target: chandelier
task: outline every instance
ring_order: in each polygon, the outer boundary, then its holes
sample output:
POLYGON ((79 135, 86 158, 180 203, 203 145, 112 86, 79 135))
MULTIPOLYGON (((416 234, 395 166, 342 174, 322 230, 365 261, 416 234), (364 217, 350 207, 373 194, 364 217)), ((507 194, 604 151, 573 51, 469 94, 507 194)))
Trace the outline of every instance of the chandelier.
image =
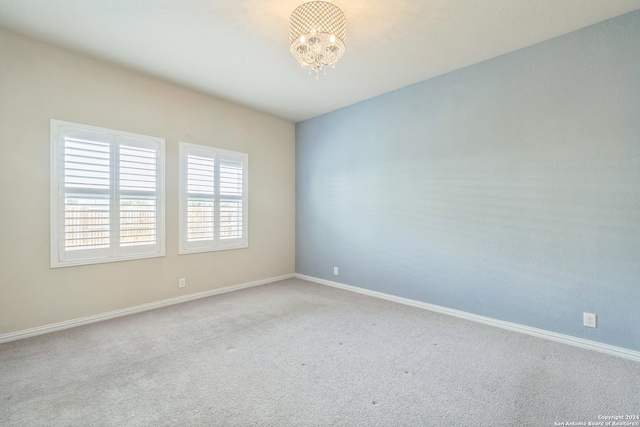
POLYGON ((317 0, 304 3, 297 7, 290 16, 289 31, 290 51, 292 55, 303 67, 308 65, 310 75, 313 71, 317 80, 321 70, 326 76, 326 67, 330 66, 334 68, 336 63, 342 56, 346 48, 346 22, 344 14, 338 7, 329 2, 332 0, 317 0))

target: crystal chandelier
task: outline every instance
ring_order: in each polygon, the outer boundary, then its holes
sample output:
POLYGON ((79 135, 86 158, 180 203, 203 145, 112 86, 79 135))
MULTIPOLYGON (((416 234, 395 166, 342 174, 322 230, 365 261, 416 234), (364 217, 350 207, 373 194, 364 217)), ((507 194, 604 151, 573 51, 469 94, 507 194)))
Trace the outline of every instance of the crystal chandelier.
POLYGON ((346 22, 344 14, 338 7, 329 2, 332 0, 317 0, 304 3, 297 7, 290 16, 289 31, 290 50, 292 55, 303 67, 308 65, 310 74, 314 72, 317 80, 321 70, 326 74, 326 67, 330 66, 334 68, 336 63, 342 56, 346 48, 346 22))

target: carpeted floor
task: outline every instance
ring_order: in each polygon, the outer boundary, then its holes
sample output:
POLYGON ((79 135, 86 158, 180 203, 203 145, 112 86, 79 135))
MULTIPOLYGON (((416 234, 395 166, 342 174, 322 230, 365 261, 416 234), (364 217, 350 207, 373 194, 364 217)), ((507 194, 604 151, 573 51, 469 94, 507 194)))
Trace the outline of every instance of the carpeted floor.
POLYGON ((599 417, 640 414, 640 363, 527 336, 299 280, 292 279, 121 318, 0 345, 0 426, 553 426, 561 423, 605 421, 599 417))

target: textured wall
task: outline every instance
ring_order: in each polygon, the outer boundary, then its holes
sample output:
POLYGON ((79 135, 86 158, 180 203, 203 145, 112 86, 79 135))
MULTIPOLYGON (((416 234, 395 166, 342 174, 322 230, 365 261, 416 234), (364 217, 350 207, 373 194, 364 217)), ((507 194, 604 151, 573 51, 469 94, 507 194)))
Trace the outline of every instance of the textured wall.
POLYGON ((294 184, 294 123, 207 96, 0 30, 0 237, 0 334, 114 310, 200 291, 294 273, 294 184), (166 138, 166 257, 54 269, 49 269, 49 124, 51 118, 166 138), (178 255, 178 141, 188 142, 249 153, 249 249, 178 255), (187 277, 187 288, 177 287, 179 277, 187 277))
POLYGON ((411 86, 296 125, 296 272, 539 328, 633 349, 640 350, 640 67, 640 11, 601 24, 411 86), (582 311, 598 314, 598 329, 582 327, 582 311), (340 267, 340 276, 332 276, 333 265, 340 267))

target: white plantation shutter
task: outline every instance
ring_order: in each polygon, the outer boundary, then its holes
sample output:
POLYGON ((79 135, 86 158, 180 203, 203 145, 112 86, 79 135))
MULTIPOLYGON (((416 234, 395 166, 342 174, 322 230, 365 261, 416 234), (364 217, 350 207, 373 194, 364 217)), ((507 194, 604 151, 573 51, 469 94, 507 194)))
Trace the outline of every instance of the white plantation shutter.
POLYGON ((119 148, 119 182, 120 204, 120 246, 128 246, 157 244, 157 211, 156 207, 157 199, 157 157, 154 149, 122 144, 119 148))
POLYGON ((247 175, 248 156, 245 154, 180 142, 180 253, 186 253, 241 248, 248 247, 247 225, 247 175))
POLYGON ((82 139, 80 135, 75 137, 71 135, 64 140, 64 207, 63 246, 65 251, 97 249, 107 249, 110 244, 110 178, 111 164, 110 143, 100 141, 107 136, 97 134, 90 139, 82 139))
POLYGON ((242 238, 243 232, 243 162, 221 159, 220 162, 220 239, 225 240, 242 238))
POLYGON ((213 241, 214 237, 214 209, 215 205, 214 196, 214 159, 195 155, 187 155, 187 195, 186 238, 188 242, 209 241, 213 241))
POLYGON ((51 266, 55 267, 130 259, 164 255, 164 244, 162 234, 164 228, 163 209, 163 157, 164 140, 157 138, 66 122, 51 120, 52 163, 51 172, 51 266))

